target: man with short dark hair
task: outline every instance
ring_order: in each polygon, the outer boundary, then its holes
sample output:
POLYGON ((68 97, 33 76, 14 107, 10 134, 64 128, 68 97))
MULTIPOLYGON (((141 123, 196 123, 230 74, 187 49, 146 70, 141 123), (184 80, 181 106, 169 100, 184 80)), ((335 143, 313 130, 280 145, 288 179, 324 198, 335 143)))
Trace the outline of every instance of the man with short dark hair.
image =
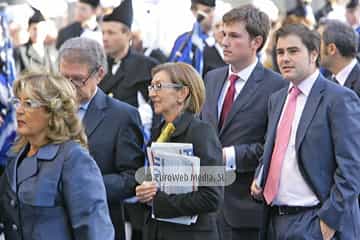
POLYGON ((343 86, 347 87, 355 91, 358 96, 360 96, 360 65, 356 58, 358 43, 358 37, 356 33, 349 25, 337 20, 328 20, 322 29, 321 33, 321 49, 320 56, 321 54, 320 62, 321 66, 331 71, 332 75, 331 79, 343 86))
POLYGON ((263 197, 269 209, 269 216, 267 230, 269 240, 288 239, 334 239, 345 240, 358 238, 360 229, 360 214, 358 200, 360 188, 360 137, 360 100, 354 92, 329 81, 320 74, 318 68, 318 62, 320 47, 320 37, 318 33, 309 29, 303 25, 289 25, 282 26, 275 34, 277 61, 281 73, 290 83, 289 87, 281 89, 270 97, 268 108, 268 114, 269 118, 264 151, 251 188, 252 195, 257 198, 263 197))
POLYGON ((218 131, 218 135, 223 148, 223 160, 227 170, 236 172, 236 181, 225 188, 224 199, 224 205, 218 216, 220 228, 221 239, 238 239, 257 240, 263 227, 264 208, 262 204, 254 202, 249 193, 249 189, 256 166, 262 153, 267 120, 267 105, 268 97, 274 92, 285 86, 286 82, 276 73, 263 67, 257 56, 266 42, 270 27, 270 21, 267 15, 251 5, 245 5, 239 8, 232 9, 223 16, 223 32, 224 36, 222 42, 225 62, 230 65, 210 71, 205 77, 206 93, 206 100, 201 115, 202 119, 211 123, 218 131))

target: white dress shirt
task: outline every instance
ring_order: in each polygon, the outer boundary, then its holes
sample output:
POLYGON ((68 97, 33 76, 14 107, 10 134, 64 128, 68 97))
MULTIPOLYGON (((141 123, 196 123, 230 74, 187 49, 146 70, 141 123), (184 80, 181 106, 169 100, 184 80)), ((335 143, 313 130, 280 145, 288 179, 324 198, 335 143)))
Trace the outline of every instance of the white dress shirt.
MULTIPOLYGON (((238 96, 248 80, 251 74, 254 70, 258 62, 258 61, 257 57, 256 60, 251 64, 239 72, 235 73, 231 70, 231 65, 229 66, 229 70, 228 77, 232 75, 233 74, 238 76, 239 80, 235 82, 235 87, 234 102, 238 96)), ((234 146, 228 146, 223 148, 223 152, 225 156, 226 160, 226 164, 225 162, 227 172, 228 171, 237 169, 236 168, 236 157, 235 150, 234 146)), ((229 77, 225 82, 222 89, 218 102, 217 109, 218 107, 218 119, 220 119, 220 117, 224 100, 229 87, 230 87, 230 82, 229 77)))
POLYGON ((357 60, 355 59, 354 58, 351 62, 335 75, 336 80, 338 81, 341 86, 344 86, 347 79, 349 75, 357 63, 357 60))
MULTIPOLYGON (((282 165, 280 176, 279 190, 273 202, 273 205, 302 206, 316 206, 319 202, 317 197, 306 182, 300 171, 299 167, 297 154, 295 146, 296 138, 299 122, 303 112, 307 99, 316 80, 319 75, 319 71, 317 69, 314 73, 304 80, 297 86, 301 92, 297 97, 296 102, 296 109, 292 125, 291 133, 289 141, 282 165)), ((289 99, 287 98, 282 111, 285 109, 289 99)), ((290 84, 289 89, 294 85, 290 84)), ((285 112, 282 112, 281 119, 283 114, 285 112)))

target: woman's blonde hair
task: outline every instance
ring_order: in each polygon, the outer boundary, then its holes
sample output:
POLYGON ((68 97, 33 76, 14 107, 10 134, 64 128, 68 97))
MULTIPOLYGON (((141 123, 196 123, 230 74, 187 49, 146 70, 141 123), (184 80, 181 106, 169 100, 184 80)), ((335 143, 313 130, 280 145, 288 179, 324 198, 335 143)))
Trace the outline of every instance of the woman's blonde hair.
POLYGON ((199 74, 191 65, 180 62, 175 63, 167 63, 156 66, 152 71, 152 76, 161 71, 165 71, 169 76, 172 82, 189 88, 189 95, 186 99, 184 105, 184 110, 194 113, 200 113, 205 100, 205 88, 203 80, 199 74))
MULTIPOLYGON (((73 86, 68 80, 63 77, 51 74, 34 72, 29 72, 14 81, 13 88, 14 95, 17 97, 24 95, 29 98, 37 101, 43 105, 49 117, 48 125, 46 135, 48 143, 54 143, 56 144, 64 142, 68 140, 73 140, 86 147, 87 145, 87 140, 83 126, 77 115, 78 107, 75 88, 73 86)), ((18 152, 22 149, 24 145, 28 143, 24 136, 19 136, 13 147, 14 152, 18 152)))

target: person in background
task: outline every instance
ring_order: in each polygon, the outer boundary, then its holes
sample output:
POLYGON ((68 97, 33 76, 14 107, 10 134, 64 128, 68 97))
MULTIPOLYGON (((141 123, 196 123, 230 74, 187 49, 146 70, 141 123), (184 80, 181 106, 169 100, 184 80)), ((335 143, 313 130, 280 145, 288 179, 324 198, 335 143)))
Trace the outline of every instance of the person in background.
MULTIPOLYGON (((203 80, 193 67, 185 63, 167 63, 158 66, 153 69, 153 78, 149 90, 149 95, 154 105, 154 110, 157 114, 161 114, 163 118, 161 124, 153 129, 152 140, 155 141, 159 136, 163 127, 171 122, 175 127, 175 131, 168 137, 167 142, 192 143, 194 155, 200 158, 200 168, 207 166, 217 166, 222 169, 223 165, 221 161, 221 146, 214 130, 209 124, 200 120, 197 116, 200 112, 205 99, 205 90, 203 80)), ((144 239, 148 239, 177 240, 177 239, 198 240, 203 239, 214 240, 218 239, 218 235, 216 223, 216 215, 222 201, 223 195, 223 189, 221 185, 199 186, 197 191, 180 194, 168 194, 158 189, 155 182, 144 182, 136 188, 136 195, 141 202, 148 204, 147 218, 143 232, 144 239), (196 223, 189 225, 185 225, 160 221, 152 218, 152 212, 156 218, 167 218, 198 215, 196 223)))
POLYGON ((360 228, 360 215, 358 197, 360 190, 360 137, 360 100, 354 92, 329 81, 319 73, 318 67, 320 44, 320 35, 315 31, 311 30, 300 24, 282 26, 275 34, 277 60, 281 73, 285 79, 289 81, 290 85, 273 94, 270 98, 268 108, 268 128, 263 153, 252 184, 251 193, 257 199, 264 198, 269 211, 267 229, 269 240, 288 239, 337 239, 342 240, 357 239, 360 228))
POLYGON ((80 104, 78 111, 78 115, 82 120, 88 140, 90 154, 94 158, 100 169, 104 180, 110 212, 111 218, 115 228, 115 240, 125 239, 124 232, 123 206, 122 204, 124 199, 134 196, 136 183, 134 175, 137 169, 143 166, 144 161, 143 144, 143 138, 139 114, 136 109, 130 105, 108 96, 98 87, 99 82, 102 80, 107 70, 107 65, 106 56, 103 48, 97 41, 86 38, 78 37, 67 40, 60 49, 58 60, 60 73, 70 81, 76 87, 78 100, 80 104))
POLYGON ((146 47, 143 46, 143 41, 141 31, 140 29, 136 31, 132 31, 131 48, 139 53, 141 53, 148 57, 150 57, 156 59, 159 63, 163 63, 167 62, 167 58, 168 58, 160 48, 156 48, 146 47))
POLYGON ((267 39, 270 27, 270 19, 266 14, 252 5, 244 5, 240 7, 232 9, 223 16, 223 31, 224 35, 222 43, 224 50, 224 61, 229 65, 209 72, 205 77, 206 93, 206 100, 201 115, 202 120, 209 122, 216 130, 222 146, 222 159, 227 171, 237 174, 235 182, 225 187, 224 198, 224 205, 219 212, 218 221, 221 239, 225 240, 232 239, 258 240, 263 227, 264 208, 262 204, 254 202, 248 190, 251 184, 254 172, 262 153, 267 120, 267 105, 269 96, 274 92, 284 87, 286 83, 279 74, 265 68, 261 63, 257 55, 263 47, 267 39))
POLYGON ((79 36, 92 38, 102 44, 102 36, 100 28, 97 22, 97 12, 100 4, 100 0, 78 0, 76 4, 75 13, 75 22, 70 24, 63 28, 59 30, 56 43, 56 48, 59 49, 64 42, 70 38, 79 37, 79 36))
POLYGON ((305 22, 307 22, 311 29, 316 23, 315 17, 314 15, 311 4, 312 0, 296 0, 296 4, 295 8, 289 10, 286 14, 287 18, 289 16, 296 18, 300 18, 304 19, 305 22))
POLYGON ((22 45, 15 49, 14 55, 17 71, 19 73, 26 71, 38 71, 43 70, 49 72, 55 73, 57 71, 56 62, 57 53, 55 47, 51 44, 49 45, 44 42, 47 36, 47 24, 44 17, 40 11, 34 8, 33 7, 34 13, 29 19, 28 22, 28 26, 29 38, 28 42, 22 45))
POLYGON ((324 5, 319 9, 315 12, 315 18, 316 22, 318 22, 322 19, 326 19, 327 15, 331 12, 333 11, 333 5, 335 5, 337 1, 338 0, 326 0, 324 5))
MULTIPOLYGON (((347 21, 358 34, 358 38, 360 38, 360 1, 358 0, 350 0, 346 6, 346 19, 347 21)), ((358 47, 357 52, 358 50, 357 58, 359 62, 360 60, 360 39, 358 43, 358 47)))
POLYGON ((329 79, 339 84, 353 90, 360 97, 360 65, 356 58, 358 43, 358 37, 356 32, 347 24, 337 20, 328 20, 323 27, 321 33, 321 40, 320 63, 321 66, 329 70, 333 75, 329 79))
POLYGON ((222 18, 225 13, 231 9, 230 5, 223 4, 221 5, 218 4, 215 8, 213 24, 212 28, 214 43, 205 45, 203 54, 204 64, 203 72, 203 76, 205 76, 207 72, 216 68, 225 66, 225 63, 223 59, 223 49, 221 44, 224 36, 223 31, 223 25, 222 18))
POLYGON ((10 154, 10 160, 0 180, 0 224, 7 240, 23 240, 32 239, 43 240, 51 238, 53 240, 73 240, 80 239, 93 240, 114 239, 114 230, 109 214, 104 183, 99 168, 87 150, 87 139, 82 125, 77 115, 77 102, 75 88, 64 78, 43 73, 29 73, 18 79, 14 83, 13 89, 15 97, 11 100, 16 109, 17 129, 18 137, 10 154))
POLYGON ((100 82, 99 86, 105 93, 110 95, 115 98, 137 107, 139 106, 139 99, 138 95, 141 94, 141 97, 147 101, 148 97, 147 86, 149 85, 151 78, 151 69, 158 63, 154 59, 147 57, 131 49, 130 42, 132 37, 131 28, 133 17, 132 0, 124 0, 119 6, 114 9, 112 13, 104 16, 101 26, 103 34, 103 43, 108 60, 109 70, 102 81, 100 82))
POLYGON ((196 20, 194 24, 193 29, 189 32, 183 33, 176 39, 170 54, 169 59, 170 62, 185 62, 191 65, 202 75, 203 71, 204 62, 203 55, 204 48, 207 44, 207 40, 209 39, 213 24, 214 11, 216 4, 216 0, 191 0, 191 10, 196 20))

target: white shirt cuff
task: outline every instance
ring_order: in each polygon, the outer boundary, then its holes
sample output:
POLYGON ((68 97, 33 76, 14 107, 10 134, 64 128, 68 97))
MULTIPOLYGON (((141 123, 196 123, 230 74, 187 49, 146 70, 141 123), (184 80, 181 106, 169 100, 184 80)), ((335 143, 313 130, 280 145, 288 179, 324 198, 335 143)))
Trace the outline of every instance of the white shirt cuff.
POLYGON ((236 163, 235 150, 234 146, 228 146, 230 147, 225 147, 223 148, 223 152, 225 155, 226 162, 225 163, 226 171, 232 171, 236 170, 236 163))

